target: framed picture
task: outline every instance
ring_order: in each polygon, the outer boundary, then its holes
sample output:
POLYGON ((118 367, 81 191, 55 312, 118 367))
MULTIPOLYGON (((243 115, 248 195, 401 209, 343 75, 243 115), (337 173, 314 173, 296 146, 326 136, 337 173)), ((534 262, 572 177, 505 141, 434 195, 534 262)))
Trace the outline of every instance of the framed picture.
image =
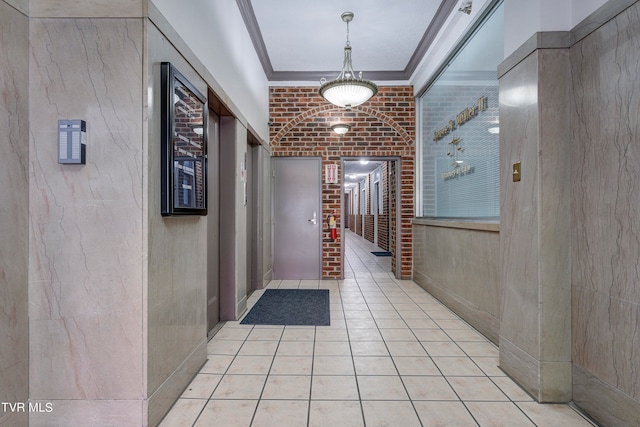
POLYGON ((161 128, 162 137, 161 172, 162 176, 161 203, 161 216, 188 215, 207 215, 207 99, 170 63, 164 61, 161 65, 161 128))

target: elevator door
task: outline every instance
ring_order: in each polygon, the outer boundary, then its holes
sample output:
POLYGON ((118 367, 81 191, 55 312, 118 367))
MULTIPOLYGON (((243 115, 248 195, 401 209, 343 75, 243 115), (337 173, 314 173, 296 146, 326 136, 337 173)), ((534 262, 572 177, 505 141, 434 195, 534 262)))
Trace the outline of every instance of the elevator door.
POLYGON ((208 323, 207 332, 210 332, 220 320, 220 302, 219 293, 220 289, 219 264, 219 157, 219 116, 210 110, 209 114, 208 151, 208 158, 207 163, 208 171, 207 175, 208 181, 208 205, 207 226, 208 230, 207 241, 207 325, 208 323))
POLYGON ((283 157, 273 157, 273 277, 273 279, 321 279, 321 232, 323 225, 321 209, 321 160, 317 158, 283 157))

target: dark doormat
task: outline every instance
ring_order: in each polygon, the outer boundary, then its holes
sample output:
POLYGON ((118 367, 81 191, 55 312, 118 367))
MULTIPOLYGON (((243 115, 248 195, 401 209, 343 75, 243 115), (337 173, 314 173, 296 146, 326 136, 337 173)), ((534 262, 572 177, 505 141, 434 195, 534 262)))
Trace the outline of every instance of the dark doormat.
POLYGON ((240 323, 244 324, 267 325, 302 325, 325 326, 330 325, 330 301, 328 289, 267 289, 240 323))
POLYGON ((382 251, 372 251, 371 253, 376 256, 382 257, 386 257, 391 256, 391 254, 390 252, 382 251))

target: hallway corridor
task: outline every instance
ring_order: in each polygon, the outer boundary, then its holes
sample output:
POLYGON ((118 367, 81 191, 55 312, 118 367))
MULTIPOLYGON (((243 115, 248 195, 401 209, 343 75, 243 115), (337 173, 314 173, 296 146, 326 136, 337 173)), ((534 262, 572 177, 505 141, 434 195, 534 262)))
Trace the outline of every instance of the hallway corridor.
MULTIPOLYGON (((498 349, 411 280, 396 280, 390 272, 390 257, 373 257, 371 244, 351 232, 346 232, 345 280, 335 281, 272 281, 268 288, 329 288, 331 299, 331 327, 250 326, 228 321, 208 344, 208 361, 163 421, 160 426, 276 427, 411 426, 587 426, 593 425, 569 405, 539 405, 498 369, 498 349)), ((263 291, 257 291, 248 299, 251 307, 263 291)))

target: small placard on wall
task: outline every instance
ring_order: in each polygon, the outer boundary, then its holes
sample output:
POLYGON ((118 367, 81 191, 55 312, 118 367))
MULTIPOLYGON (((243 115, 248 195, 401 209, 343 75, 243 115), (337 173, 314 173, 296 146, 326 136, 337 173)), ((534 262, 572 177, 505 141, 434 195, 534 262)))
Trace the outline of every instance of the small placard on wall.
POLYGON ((328 164, 326 165, 325 166, 325 183, 332 184, 336 184, 339 182, 338 179, 338 169, 337 164, 328 164))
POLYGON ((63 164, 86 164, 86 144, 87 140, 86 127, 86 122, 83 120, 58 120, 58 163, 63 164))

